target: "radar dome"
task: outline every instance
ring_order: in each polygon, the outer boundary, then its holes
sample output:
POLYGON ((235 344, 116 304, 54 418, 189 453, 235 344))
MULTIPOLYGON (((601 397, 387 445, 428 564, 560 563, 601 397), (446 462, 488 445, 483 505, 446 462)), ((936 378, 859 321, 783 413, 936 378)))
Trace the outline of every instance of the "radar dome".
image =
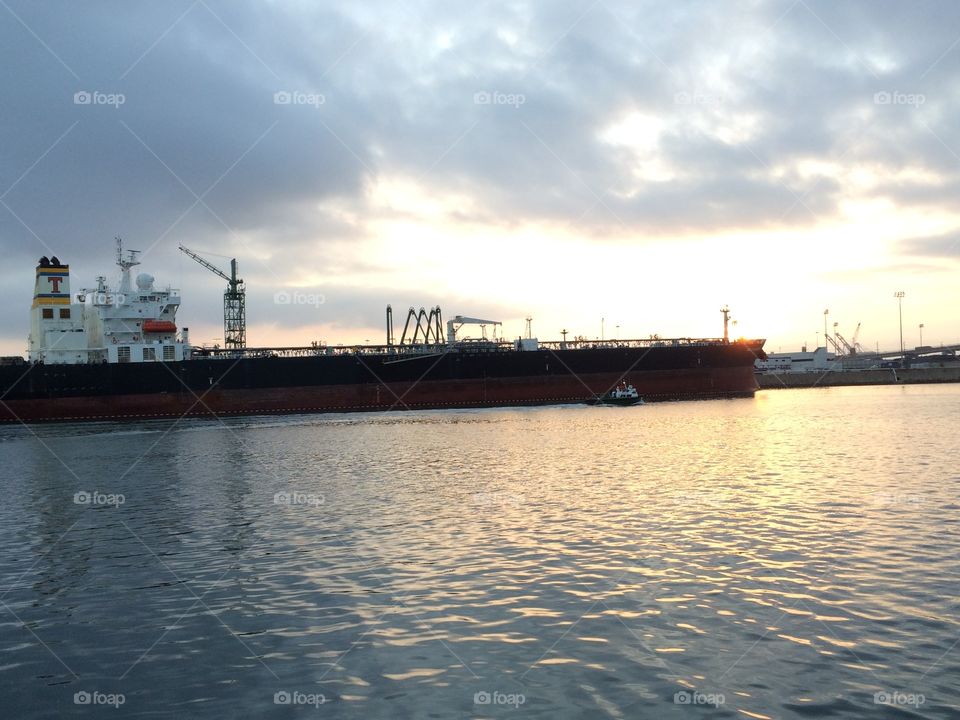
POLYGON ((155 278, 151 275, 147 273, 140 273, 136 279, 138 289, 142 291, 148 291, 152 290, 155 278))

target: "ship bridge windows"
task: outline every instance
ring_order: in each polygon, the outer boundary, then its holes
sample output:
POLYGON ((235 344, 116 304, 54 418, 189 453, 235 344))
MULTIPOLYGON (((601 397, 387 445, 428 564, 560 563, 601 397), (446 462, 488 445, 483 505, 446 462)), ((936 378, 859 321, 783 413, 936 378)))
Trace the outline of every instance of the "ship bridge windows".
POLYGON ((131 348, 128 346, 118 346, 118 363, 129 363, 131 360, 131 348))
POLYGON ((71 315, 71 312, 69 308, 64 308, 59 310, 59 319, 70 319, 71 315))
POLYGON ((175 360, 175 347, 172 345, 163 345, 163 361, 171 361, 175 360))
POLYGON ((42 308, 42 319, 53 319, 54 316, 52 308, 42 308))
POLYGON ((156 360, 156 349, 152 347, 143 347, 143 361, 147 362, 156 360))

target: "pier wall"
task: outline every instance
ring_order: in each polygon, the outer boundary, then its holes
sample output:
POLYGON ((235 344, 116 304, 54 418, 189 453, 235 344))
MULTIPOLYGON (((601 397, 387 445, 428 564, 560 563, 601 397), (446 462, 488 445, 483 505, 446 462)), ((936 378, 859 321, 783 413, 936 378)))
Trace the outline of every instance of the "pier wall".
POLYGON ((838 371, 795 373, 775 373, 756 374, 758 386, 762 389, 871 385, 942 383, 960 382, 960 366, 948 367, 905 369, 887 369, 838 371))

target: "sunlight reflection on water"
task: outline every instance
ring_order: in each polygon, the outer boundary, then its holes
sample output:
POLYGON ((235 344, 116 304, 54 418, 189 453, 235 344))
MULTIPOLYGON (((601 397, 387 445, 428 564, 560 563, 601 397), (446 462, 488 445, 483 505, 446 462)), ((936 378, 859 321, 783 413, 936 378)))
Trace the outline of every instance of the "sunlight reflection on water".
POLYGON ((519 713, 545 717, 687 717, 694 711, 755 717, 877 713, 876 692, 923 716, 946 717, 958 709, 957 532, 959 476, 952 430, 960 416, 960 387, 928 386, 761 392, 754 400, 655 404, 631 408, 582 407, 299 417, 207 422, 76 425, 0 429, 6 501, 2 506, 2 698, 18 717, 89 714, 99 708, 74 703, 75 692, 123 693, 123 716, 287 717, 295 704, 321 703, 324 715, 470 717, 519 713), (120 506, 75 503, 80 492, 124 495, 120 506))

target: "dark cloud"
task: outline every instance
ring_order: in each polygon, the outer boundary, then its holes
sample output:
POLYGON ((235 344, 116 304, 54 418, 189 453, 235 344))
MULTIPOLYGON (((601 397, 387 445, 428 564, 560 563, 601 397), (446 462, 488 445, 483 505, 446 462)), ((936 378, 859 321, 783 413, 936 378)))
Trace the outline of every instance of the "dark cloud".
MULTIPOLYGON (((902 179, 882 181, 876 192, 903 206, 945 205, 960 183, 960 47, 955 46, 960 4, 947 0, 908 5, 894 0, 755 2, 734 7, 708 2, 521 3, 466 6, 433 2, 393 3, 264 4, 246 0, 74 3, 9 0, 0 10, 0 60, 4 65, 0 127, 0 232, 5 256, 0 299, 8 307, 23 306, 35 257, 50 251, 77 258, 110 257, 110 238, 119 231, 147 253, 157 276, 178 269, 177 242, 243 258, 270 295, 283 287, 276 270, 291 258, 316 258, 370 236, 371 190, 383 178, 415 178, 427 193, 458 193, 472 199, 471 207, 452 216, 465 222, 501 226, 540 220, 572 225, 586 239, 680 232, 707 235, 727 230, 813 224, 834 215, 849 189, 837 177, 798 172, 802 161, 873 167, 902 179), (660 125, 643 152, 605 139, 605 130, 632 116, 655 118, 660 125), (124 104, 75 104, 75 92, 122 93, 124 104), (669 172, 662 180, 648 176, 657 166, 669 172), (301 93, 278 105, 275 95, 301 93)), ((340 252, 332 266, 342 276, 377 263, 340 252)), ((351 319, 372 310, 361 297, 337 309, 351 319)), ((0 333, 23 326, 23 318, 5 316, 0 333)))
POLYGON ((945 234, 904 240, 900 244, 900 250, 902 254, 912 256, 924 256, 960 260, 960 232, 951 232, 945 234))

